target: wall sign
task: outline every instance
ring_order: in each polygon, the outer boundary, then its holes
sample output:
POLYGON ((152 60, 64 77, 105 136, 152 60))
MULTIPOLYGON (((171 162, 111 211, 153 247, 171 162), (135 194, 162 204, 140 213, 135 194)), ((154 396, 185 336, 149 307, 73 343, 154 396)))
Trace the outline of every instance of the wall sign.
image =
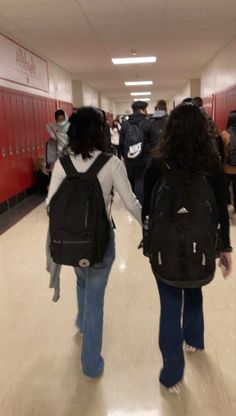
POLYGON ((19 45, 19 44, 0 34, 0 54, 1 58, 0 73, 0 78, 12 82, 47 92, 49 92, 49 88, 48 65, 47 61, 41 58, 32 52, 19 45))

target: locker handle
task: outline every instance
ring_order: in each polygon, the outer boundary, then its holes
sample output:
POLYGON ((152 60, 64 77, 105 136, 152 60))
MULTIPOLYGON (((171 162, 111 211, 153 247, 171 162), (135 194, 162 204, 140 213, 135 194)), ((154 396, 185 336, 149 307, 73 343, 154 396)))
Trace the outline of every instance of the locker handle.
POLYGON ((17 144, 16 147, 16 154, 19 155, 19 149, 17 144))
POLYGON ((12 156, 13 156, 13 153, 12 146, 9 145, 9 155, 12 156))
POLYGON ((2 149, 2 157, 4 157, 5 159, 6 155, 6 150, 3 146, 2 149))

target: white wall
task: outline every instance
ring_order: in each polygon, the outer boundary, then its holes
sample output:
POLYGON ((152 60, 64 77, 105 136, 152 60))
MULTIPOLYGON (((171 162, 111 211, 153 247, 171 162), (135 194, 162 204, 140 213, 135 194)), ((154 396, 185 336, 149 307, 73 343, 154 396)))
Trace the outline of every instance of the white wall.
POLYGON ((175 102, 175 106, 176 106, 182 102, 184 98, 191 97, 191 87, 190 80, 181 90, 180 89, 170 101, 169 99, 169 107, 173 108, 173 102, 175 102))
POLYGON ((0 86, 9 88, 20 91, 31 93, 36 95, 43 96, 69 102, 72 102, 72 84, 71 77, 70 73, 65 70, 59 66, 53 63, 49 62, 48 64, 49 80, 49 93, 44 92, 30 87, 20 85, 12 82, 6 81, 0 79, 0 86))
MULTIPOLYGON (((131 105, 132 105, 132 101, 129 101, 125 102, 116 102, 116 113, 117 115, 124 114, 132 114, 132 110, 131 105)), ((150 101, 148 104, 148 113, 152 113, 155 111, 156 101, 150 101)))
POLYGON ((116 106, 114 102, 107 97, 101 94, 100 97, 100 108, 107 112, 109 112, 113 114, 114 116, 116 113, 116 106))
POLYGON ((203 69, 201 79, 201 93, 202 97, 208 96, 215 92, 223 90, 236 84, 236 37, 231 42, 218 53, 203 69))
POLYGON ((83 105, 86 106, 90 106, 99 107, 99 94, 95 89, 84 83, 82 83, 82 97, 83 105))

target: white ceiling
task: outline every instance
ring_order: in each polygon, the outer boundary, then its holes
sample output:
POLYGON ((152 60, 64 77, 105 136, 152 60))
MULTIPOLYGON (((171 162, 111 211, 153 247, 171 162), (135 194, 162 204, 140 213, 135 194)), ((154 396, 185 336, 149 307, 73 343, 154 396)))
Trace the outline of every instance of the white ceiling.
POLYGON ((82 79, 113 100, 128 100, 130 89, 123 85, 125 80, 142 79, 150 79, 154 81, 153 98, 169 98, 191 78, 199 77, 203 66, 228 42, 236 35, 236 0, 48 0, 0 0, 0 30, 70 71, 75 79, 82 79), (158 63, 134 66, 116 67, 109 61, 113 57, 123 57, 131 55, 131 50, 136 50, 139 56, 154 55, 158 57, 158 63))

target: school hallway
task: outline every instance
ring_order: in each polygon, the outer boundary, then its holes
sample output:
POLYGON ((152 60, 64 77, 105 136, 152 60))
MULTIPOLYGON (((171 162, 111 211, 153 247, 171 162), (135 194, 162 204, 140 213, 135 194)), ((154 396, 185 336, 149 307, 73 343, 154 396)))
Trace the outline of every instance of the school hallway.
MULTIPOLYGON (((158 335, 159 299, 156 284, 147 261, 137 249, 141 236, 140 226, 133 220, 116 197, 113 212, 116 225, 116 259, 109 280, 105 301, 105 316, 103 346, 103 356, 105 360, 105 371, 100 379, 92 381, 82 375, 80 357, 82 339, 75 329, 76 305, 75 276, 72 268, 63 267, 61 282, 61 298, 58 303, 52 303, 53 290, 48 288, 49 276, 45 269, 45 243, 48 221, 44 203, 37 207, 3 234, 0 241, 0 301, 1 307, 0 324, 1 332, 0 355, 0 416, 200 416, 236 415, 236 307, 235 254, 234 259, 234 272, 228 280, 223 280, 219 269, 213 282, 204 289, 206 338, 206 351, 186 356, 186 370, 181 395, 173 396, 160 386, 158 379, 161 366, 161 357, 157 343, 158 335)), ((231 227, 232 245, 236 248, 236 221, 231 227)))

